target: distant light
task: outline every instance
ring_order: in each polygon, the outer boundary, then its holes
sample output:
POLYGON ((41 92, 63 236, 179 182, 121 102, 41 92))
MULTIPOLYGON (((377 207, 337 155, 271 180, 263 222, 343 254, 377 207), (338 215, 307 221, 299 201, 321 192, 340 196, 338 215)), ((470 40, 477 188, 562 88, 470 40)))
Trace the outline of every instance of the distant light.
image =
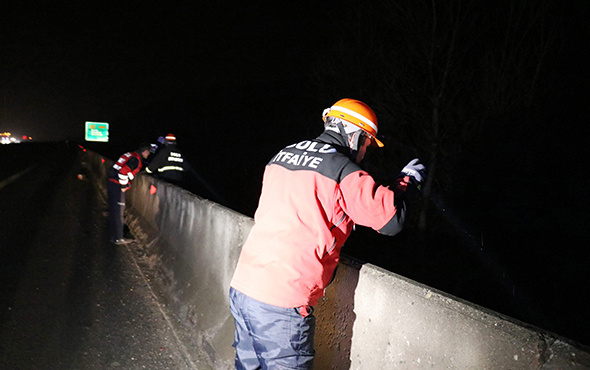
POLYGON ((11 142, 11 133, 9 132, 0 132, 0 144, 10 144, 11 142))

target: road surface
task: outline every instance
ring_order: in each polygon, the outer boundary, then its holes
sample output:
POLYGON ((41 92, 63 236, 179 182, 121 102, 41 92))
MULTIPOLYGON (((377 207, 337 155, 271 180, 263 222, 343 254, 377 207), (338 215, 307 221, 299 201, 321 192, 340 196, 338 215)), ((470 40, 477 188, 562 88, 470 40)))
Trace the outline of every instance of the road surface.
POLYGON ((117 246, 109 244, 106 232, 106 201, 75 160, 76 149, 63 144, 49 144, 31 148, 15 148, 20 145, 8 145, 0 150, 0 254, 0 369, 180 369, 203 368, 191 356, 191 349, 180 341, 165 307, 159 303, 149 284, 149 276, 141 271, 134 255, 137 245, 117 246))

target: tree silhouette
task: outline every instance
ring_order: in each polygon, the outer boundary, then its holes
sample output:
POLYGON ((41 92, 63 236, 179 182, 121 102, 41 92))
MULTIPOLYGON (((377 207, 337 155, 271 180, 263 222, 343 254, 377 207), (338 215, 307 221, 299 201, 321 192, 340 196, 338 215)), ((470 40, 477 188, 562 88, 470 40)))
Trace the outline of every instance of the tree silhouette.
MULTIPOLYGON (((523 113, 529 110, 545 90, 549 82, 544 77, 550 53, 555 46, 556 34, 554 23, 550 22, 548 1, 538 0, 481 2, 473 0, 419 0, 409 1, 358 2, 355 6, 345 7, 341 32, 341 42, 328 48, 317 69, 316 81, 324 95, 323 100, 333 100, 344 95, 366 100, 378 113, 380 130, 385 136, 386 147, 376 157, 378 164, 377 177, 384 177, 397 171, 414 156, 419 156, 428 166, 428 176, 421 194, 422 203, 418 217, 414 220, 418 235, 424 235, 434 190, 443 194, 453 186, 453 175, 464 148, 478 138, 484 128, 493 125, 502 130, 509 122, 504 118, 516 112, 523 113)), ((525 130, 525 121, 520 121, 517 126, 525 130)))

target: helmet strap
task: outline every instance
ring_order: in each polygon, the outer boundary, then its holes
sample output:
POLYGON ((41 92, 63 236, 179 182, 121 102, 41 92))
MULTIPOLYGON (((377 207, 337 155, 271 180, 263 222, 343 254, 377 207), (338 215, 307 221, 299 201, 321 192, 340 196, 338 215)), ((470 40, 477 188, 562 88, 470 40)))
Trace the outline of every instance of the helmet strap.
POLYGON ((356 161, 357 157, 360 147, 364 142, 364 138, 365 136, 362 130, 358 130, 350 135, 349 145, 351 149, 351 154, 352 158, 356 161))
POLYGON ((351 156, 353 151, 354 150, 352 150, 349 139, 349 135, 347 134, 345 130, 342 122, 340 120, 337 125, 338 128, 342 137, 343 137, 345 144, 349 147, 350 151, 351 156))
POLYGON ((342 122, 339 122, 337 125, 342 136, 350 151, 351 158, 356 159, 357 154, 359 150, 359 146, 363 143, 359 143, 364 135, 363 134, 362 130, 358 130, 354 132, 350 133, 346 133, 342 122))

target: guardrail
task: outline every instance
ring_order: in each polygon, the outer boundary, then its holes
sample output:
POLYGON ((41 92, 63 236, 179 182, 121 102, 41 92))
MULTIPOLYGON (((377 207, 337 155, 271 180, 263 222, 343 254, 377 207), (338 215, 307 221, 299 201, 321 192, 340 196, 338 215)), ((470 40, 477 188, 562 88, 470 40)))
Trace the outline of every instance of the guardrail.
MULTIPOLYGON (((316 308, 317 323, 315 369, 465 368, 474 369, 519 369, 590 368, 590 354, 588 348, 566 339, 462 300, 372 265, 358 262, 343 256, 336 278, 326 290, 326 295, 316 308)), ((187 191, 140 173, 127 193, 127 209, 126 222, 141 243, 143 250, 142 264, 155 275, 152 283, 175 318, 185 343, 198 351, 198 360, 215 369, 233 368, 233 319, 229 311, 228 288, 240 249, 253 223, 252 219, 187 191)), ((105 169, 112 161, 102 162, 103 158, 90 151, 86 156, 87 167, 100 176, 105 176, 105 169)))

